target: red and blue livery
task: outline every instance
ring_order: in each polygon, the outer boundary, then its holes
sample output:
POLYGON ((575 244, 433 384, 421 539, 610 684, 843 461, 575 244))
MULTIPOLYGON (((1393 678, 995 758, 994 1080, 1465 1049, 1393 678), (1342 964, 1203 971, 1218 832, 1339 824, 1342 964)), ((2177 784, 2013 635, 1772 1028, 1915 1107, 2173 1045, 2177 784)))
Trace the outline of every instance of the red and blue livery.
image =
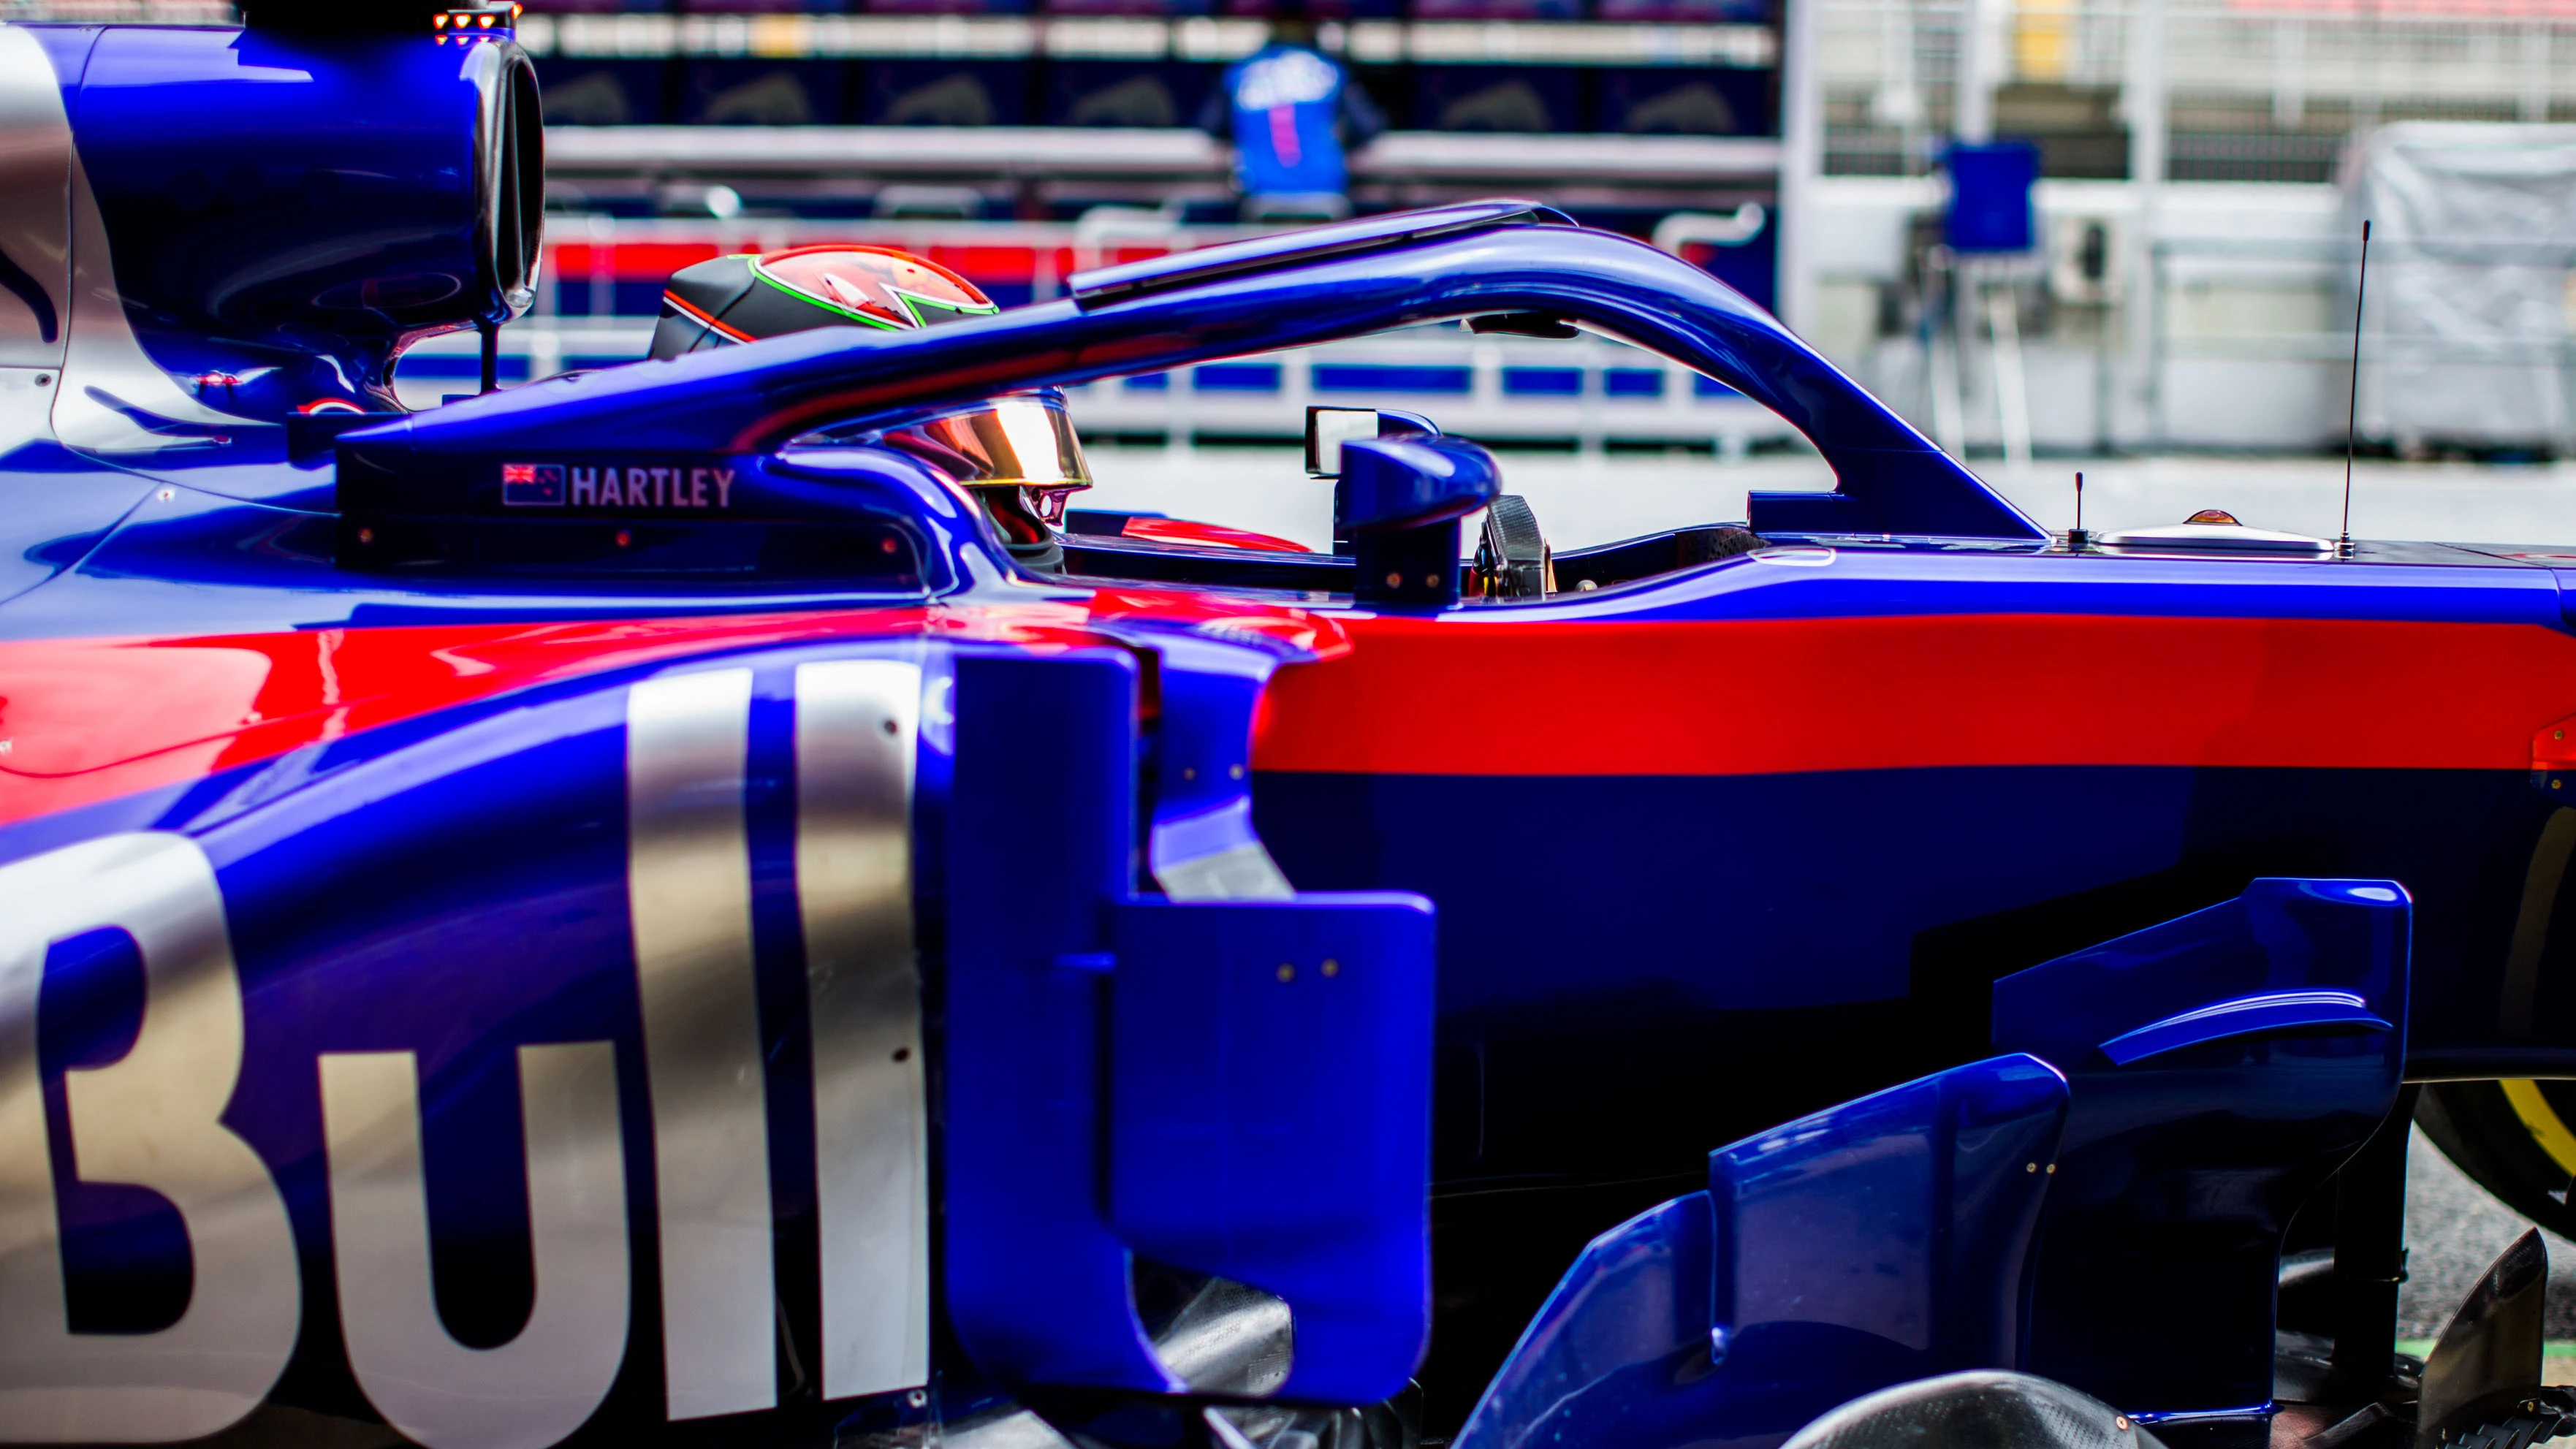
POLYGON ((499 9, 367 29, 325 8, 253 6, 248 30, 2 26, 0 481, 13 541, 0 565, 0 1441, 27 1443, 1325 1449, 1897 1446, 1975 1419, 1983 1445, 2528 1443, 2576 1417, 2538 1384, 2536 1242, 2501 1261, 2427 1364, 2392 1356, 2406 1123, 2416 1117, 2527 1211, 2559 1213, 2575 1147, 2547 1083, 2576 1075, 2576 934, 2556 923, 2576 839, 2576 645, 2560 553, 2431 543, 2324 544, 2208 526, 2099 540, 2050 536, 1734 291, 1669 254, 1508 199, 1364 219, 1076 275, 1066 298, 911 331, 829 326, 400 412, 391 360, 430 331, 497 327, 529 304, 542 172, 534 81, 499 9), (1725 383, 1803 431, 1840 481, 1689 530, 1553 553, 1494 453, 1391 409, 1309 417, 1314 487, 1335 493, 1333 553, 1183 520, 995 514, 989 491, 1079 482, 1061 387, 1393 329, 1456 323, 1534 337, 1599 329, 1725 383))

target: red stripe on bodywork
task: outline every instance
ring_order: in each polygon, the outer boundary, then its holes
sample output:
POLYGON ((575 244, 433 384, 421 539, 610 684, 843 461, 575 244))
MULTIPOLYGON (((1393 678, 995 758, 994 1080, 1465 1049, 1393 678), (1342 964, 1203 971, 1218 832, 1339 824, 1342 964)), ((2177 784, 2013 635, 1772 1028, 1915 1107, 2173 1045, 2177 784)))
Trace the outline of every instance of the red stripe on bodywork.
POLYGON ((1303 610, 1234 602, 1186 592, 1102 591, 1088 600, 631 620, 339 629, 180 638, 66 639, 0 643, 0 824, 191 780, 383 725, 548 682, 715 652, 782 645, 925 635, 1054 649, 1115 642, 1095 628, 1138 619, 1330 657, 1345 646, 1334 622, 1303 610))
POLYGON ((1353 647, 1343 657, 1284 669, 1274 681, 1256 738, 1254 765, 1261 770, 1449 775, 1710 775, 1977 765, 2276 766, 2530 770, 2534 730, 2576 711, 2576 639, 2541 626, 2335 620, 1979 615, 1628 624, 1455 622, 1404 618, 1345 619, 1353 647))
POLYGON ((1305 546, 1286 539, 1247 530, 1189 520, 1135 516, 1127 519, 1122 528, 1123 536, 1161 542, 1233 548, 1265 552, 1310 553, 1305 546))
POLYGON ((924 634, 1056 648, 1109 642, 1098 629, 1140 622, 1275 643, 1321 656, 1277 674, 1258 725, 1254 765, 1262 770, 1465 775, 1696 775, 1983 765, 2173 765, 2532 769, 2535 733, 2576 714, 2576 639, 2535 625, 2007 615, 1651 623, 1529 623, 1325 616, 1182 591, 1124 590, 1073 602, 610 621, 429 626, 153 639, 38 640, 0 646, 0 823, 187 781, 363 730, 551 681, 733 649, 924 634))
POLYGON ((916 632, 921 610, 708 619, 343 629, 170 639, 24 641, 0 645, 0 732, 9 743, 0 763, 0 821, 17 820, 190 780, 384 724, 552 680, 727 647, 782 643, 855 633, 916 632))

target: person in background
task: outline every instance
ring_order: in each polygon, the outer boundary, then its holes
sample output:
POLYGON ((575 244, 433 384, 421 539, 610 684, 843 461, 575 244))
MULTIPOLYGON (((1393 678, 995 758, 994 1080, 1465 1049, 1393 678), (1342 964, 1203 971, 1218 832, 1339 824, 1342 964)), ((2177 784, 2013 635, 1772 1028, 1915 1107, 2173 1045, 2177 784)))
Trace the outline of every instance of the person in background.
POLYGON ((1345 146, 1364 143, 1385 129, 1385 118, 1342 66, 1315 48, 1315 28, 1299 0, 1279 0, 1266 46, 1228 69, 1203 110, 1201 128, 1234 144, 1236 182, 1246 220, 1327 220, 1350 214, 1345 146))

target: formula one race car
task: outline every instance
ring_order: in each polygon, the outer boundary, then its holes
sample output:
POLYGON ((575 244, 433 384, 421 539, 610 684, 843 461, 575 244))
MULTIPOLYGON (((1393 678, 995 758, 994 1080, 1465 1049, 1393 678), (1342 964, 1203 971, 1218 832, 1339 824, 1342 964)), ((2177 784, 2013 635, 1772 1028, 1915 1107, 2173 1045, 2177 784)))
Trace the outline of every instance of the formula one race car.
POLYGON ((542 173, 533 81, 500 8, 402 12, 393 30, 282 2, 235 30, 2 26, 0 394, 11 539, 0 588, 0 1441, 543 1448, 560 1443, 1152 1449, 1679 1449, 1686 1445, 2527 1445, 2576 1416, 2538 1377, 2539 1241, 2501 1258, 2427 1363, 2392 1356, 2405 1138, 2422 1083, 2456 1152, 2519 1202, 2556 1204, 2575 1147, 2535 1079, 2576 1077, 2576 940, 2551 926, 2576 837, 2576 638, 2550 551, 2303 540, 2215 523, 2052 538, 1740 296, 1680 259, 1516 200, 1376 217, 1074 275, 1069 298, 915 330, 824 327, 397 413, 388 368, 417 336, 508 320, 529 300, 542 173), (1752 495, 1746 518, 1554 555, 1493 454, 1408 413, 1319 410, 1307 434, 1342 544, 1310 554, 1177 527, 1006 538, 992 490, 1057 497, 1084 475, 1056 387, 1456 320, 1536 337, 1597 328, 1727 384, 1802 430, 1840 479, 1832 492, 1752 495))

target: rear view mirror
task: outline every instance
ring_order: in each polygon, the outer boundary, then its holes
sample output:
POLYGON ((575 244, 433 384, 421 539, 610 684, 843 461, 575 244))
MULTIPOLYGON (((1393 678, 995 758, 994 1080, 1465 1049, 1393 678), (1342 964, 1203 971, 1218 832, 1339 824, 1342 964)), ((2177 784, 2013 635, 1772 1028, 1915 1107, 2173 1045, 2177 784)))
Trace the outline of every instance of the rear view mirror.
POLYGON ((1393 438, 1438 437, 1441 430, 1421 415, 1388 410, 1310 406, 1306 410, 1305 443, 1305 469, 1310 478, 1339 478, 1342 474, 1341 445, 1348 441, 1393 438))
POLYGON ((1378 434, 1378 415, 1375 409, 1354 409, 1311 406, 1307 409, 1305 435, 1305 468, 1309 477, 1330 478, 1341 476, 1340 449, 1345 441, 1376 438, 1378 434))

